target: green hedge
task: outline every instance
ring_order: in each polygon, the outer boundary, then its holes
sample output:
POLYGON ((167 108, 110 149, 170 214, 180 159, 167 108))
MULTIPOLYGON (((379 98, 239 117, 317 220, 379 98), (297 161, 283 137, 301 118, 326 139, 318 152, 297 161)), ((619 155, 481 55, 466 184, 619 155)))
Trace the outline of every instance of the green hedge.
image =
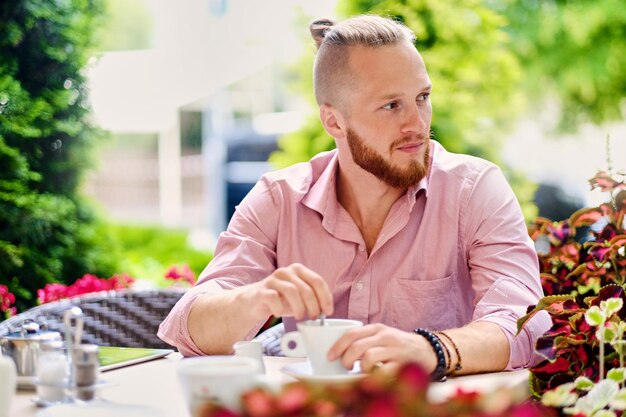
POLYGON ((0 3, 0 167, 0 283, 5 284, 17 295, 17 307, 22 310, 35 302, 35 291, 51 281, 69 282, 88 272, 104 276, 114 273, 118 267, 116 259, 110 257, 112 242, 102 232, 105 226, 98 222, 92 209, 79 195, 79 186, 86 169, 92 165, 91 150, 103 135, 89 124, 84 72, 94 43, 93 33, 102 21, 102 0, 69 0, 61 2, 39 0, 15 0, 0 3))

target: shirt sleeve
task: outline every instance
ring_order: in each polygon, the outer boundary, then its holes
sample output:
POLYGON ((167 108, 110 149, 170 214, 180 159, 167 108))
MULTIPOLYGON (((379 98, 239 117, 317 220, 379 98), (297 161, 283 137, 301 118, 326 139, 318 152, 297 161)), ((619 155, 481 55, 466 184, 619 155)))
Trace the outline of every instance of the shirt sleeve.
MULTIPOLYGON (((188 331, 187 322, 191 306, 198 296, 208 293, 225 291, 261 280, 276 270, 276 247, 278 218, 280 214, 280 189, 264 176, 237 207, 227 229, 219 237, 213 259, 201 274, 195 286, 186 292, 176 304, 159 327, 158 336, 166 342, 176 347, 185 356, 202 355, 203 353, 193 341, 188 331)), ((246 339, 253 338, 269 317, 261 317, 256 325, 248 331, 246 339)))
POLYGON ((471 190, 463 219, 465 225, 463 229, 472 284, 476 294, 473 320, 482 320, 499 324, 509 341, 510 355, 506 369, 510 370, 532 366, 540 360, 534 349, 536 339, 551 327, 551 321, 548 314, 538 314, 530 320, 517 337, 517 320, 525 314, 528 306, 536 304, 543 295, 539 277, 538 259, 527 230, 521 210, 513 192, 502 173, 495 165, 490 164, 480 172, 471 190))

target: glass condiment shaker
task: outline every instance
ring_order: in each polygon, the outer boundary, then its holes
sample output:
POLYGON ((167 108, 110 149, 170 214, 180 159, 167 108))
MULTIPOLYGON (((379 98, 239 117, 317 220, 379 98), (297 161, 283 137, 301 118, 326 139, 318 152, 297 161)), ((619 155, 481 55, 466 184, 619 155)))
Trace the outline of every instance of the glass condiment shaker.
POLYGON ((93 344, 81 344, 74 347, 72 359, 72 364, 73 384, 76 390, 76 398, 80 400, 87 401, 94 399, 95 395, 95 387, 97 383, 99 375, 99 369, 98 346, 93 344))
POLYGON ((39 399, 49 403, 65 401, 65 388, 67 387, 70 370, 70 364, 62 341, 49 341, 41 344, 36 368, 37 384, 36 389, 39 399))

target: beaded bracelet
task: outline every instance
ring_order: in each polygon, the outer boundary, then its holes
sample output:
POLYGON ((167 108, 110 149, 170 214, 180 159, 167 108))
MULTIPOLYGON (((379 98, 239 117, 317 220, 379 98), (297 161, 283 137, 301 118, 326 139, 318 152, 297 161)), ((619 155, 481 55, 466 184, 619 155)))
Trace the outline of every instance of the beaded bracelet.
POLYGON ((445 339, 449 341, 453 348, 456 354, 458 360, 454 370, 447 375, 451 375, 461 370, 462 368, 461 356, 458 348, 456 344, 452 338, 446 333, 443 331, 438 331, 437 334, 441 334, 440 335, 445 337, 445 339))
POLYGON ((414 333, 422 336, 429 342, 435 353, 437 360, 437 364, 431 376, 431 381, 441 381, 445 380, 446 374, 446 360, 442 344, 438 336, 429 330, 422 328, 414 328, 414 333))
MULTIPOLYGON (((446 344, 440 338, 440 342, 443 348, 445 353, 446 363, 445 375, 447 376, 452 374, 454 372, 451 372, 452 358, 450 351, 446 344)), ((437 335, 438 335, 438 332, 433 332, 437 335)))

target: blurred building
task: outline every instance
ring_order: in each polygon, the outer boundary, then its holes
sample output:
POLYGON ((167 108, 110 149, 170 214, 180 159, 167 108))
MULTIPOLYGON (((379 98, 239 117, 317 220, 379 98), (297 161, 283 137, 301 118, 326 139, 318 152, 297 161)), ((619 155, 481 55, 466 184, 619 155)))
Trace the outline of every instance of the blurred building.
MULTIPOLYGON (((88 74, 94 119, 98 125, 112 133, 113 138, 102 152, 99 165, 87 182, 85 191, 99 201, 114 220, 162 224, 174 227, 205 228, 215 235, 223 230, 234 206, 263 172, 268 171, 267 157, 276 147, 276 139, 284 133, 297 128, 308 107, 302 97, 287 91, 285 72, 308 49, 313 53, 312 43, 308 38, 307 22, 316 17, 333 15, 335 0, 269 0, 262 2, 243 0, 187 0, 180 2, 145 0, 145 11, 152 19, 150 43, 145 48, 104 52, 92 65, 88 74)), ((114 1, 119 8, 130 7, 130 3, 114 1)))

